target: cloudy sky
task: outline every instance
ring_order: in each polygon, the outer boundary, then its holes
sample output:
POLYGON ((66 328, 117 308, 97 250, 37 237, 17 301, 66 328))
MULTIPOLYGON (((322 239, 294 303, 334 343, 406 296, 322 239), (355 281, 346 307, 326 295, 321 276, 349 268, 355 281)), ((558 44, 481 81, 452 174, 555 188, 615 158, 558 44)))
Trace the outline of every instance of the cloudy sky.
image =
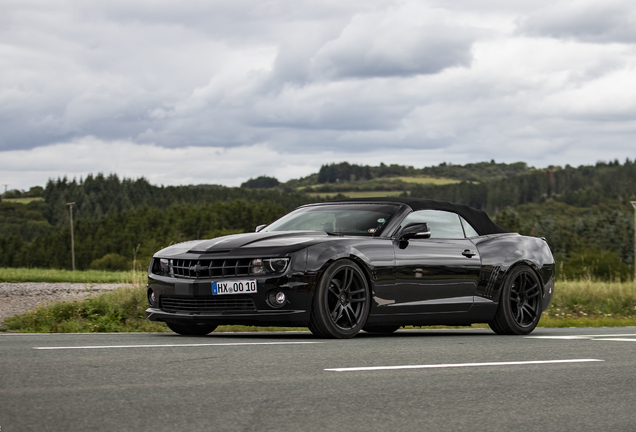
POLYGON ((284 181, 317 172, 321 164, 344 161, 361 164, 395 163, 420 167, 446 162, 460 164, 483 161, 526 162, 533 166, 594 164, 597 160, 636 159, 636 4, 631 0, 393 0, 191 0, 184 2, 157 0, 3 0, 0 4, 0 184, 24 190, 58 176, 79 177, 98 172, 136 178, 144 176, 156 185, 213 183, 234 186, 254 176, 269 175, 284 181))

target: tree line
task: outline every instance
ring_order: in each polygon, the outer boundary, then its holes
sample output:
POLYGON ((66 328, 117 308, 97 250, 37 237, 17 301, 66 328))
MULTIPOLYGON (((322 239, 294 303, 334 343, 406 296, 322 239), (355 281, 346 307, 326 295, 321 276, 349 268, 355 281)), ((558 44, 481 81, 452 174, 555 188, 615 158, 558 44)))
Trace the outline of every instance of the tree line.
POLYGON ((495 214, 507 207, 514 207, 519 205, 544 202, 551 200, 582 208, 588 208, 611 201, 616 201, 630 209, 629 200, 636 200, 636 164, 628 159, 623 165, 617 161, 610 163, 600 162, 593 166, 581 166, 575 168, 568 165, 564 168, 558 167, 551 167, 544 169, 532 169, 525 172, 505 179, 480 183, 470 183, 464 182, 445 185, 416 185, 411 191, 411 196, 450 201, 465 204, 495 214))
MULTIPOLYGON (((172 244, 193 239, 212 238, 224 235, 252 231, 259 224, 268 223, 284 214, 286 210, 282 205, 272 201, 254 202, 236 200, 229 202, 218 202, 199 205, 188 204, 172 205, 164 209, 145 206, 122 212, 114 212, 98 219, 78 218, 74 222, 76 269, 87 269, 96 261, 108 255, 123 257, 128 264, 134 259, 147 264, 154 252, 172 244)), ((9 233, 5 231, 0 238, 0 267, 71 268, 70 226, 68 222, 59 227, 51 227, 44 233, 29 240, 20 232, 9 233)))
POLYGON ((342 182, 365 181, 388 177, 411 176, 425 176, 437 178, 444 178, 470 182, 486 182, 513 177, 528 170, 527 164, 523 162, 509 164, 505 163, 497 163, 493 159, 489 162, 471 163, 464 165, 454 165, 445 162, 435 166, 417 169, 412 166, 405 166, 393 164, 389 165, 382 163, 378 166, 361 165, 351 164, 347 162, 329 164, 321 166, 317 178, 317 184, 342 182))
MULTIPOLYGON (((109 256, 115 256, 119 261, 148 260, 155 251, 170 244, 191 239, 214 237, 230 233, 252 231, 256 225, 269 222, 300 205, 324 199, 282 188, 229 188, 216 185, 156 186, 143 179, 121 179, 117 176, 97 174, 79 180, 63 178, 49 181, 43 190, 30 189, 44 198, 24 204, 6 201, 0 202, 0 266, 16 267, 20 266, 70 268, 70 236, 68 202, 75 202, 73 210, 77 269, 89 268, 109 256)), ((594 273, 625 277, 633 264, 634 215, 630 200, 636 200, 636 164, 628 159, 622 164, 617 161, 600 162, 593 166, 535 169, 513 164, 479 163, 464 171, 473 173, 490 168, 495 179, 478 183, 466 181, 447 185, 415 185, 410 196, 462 203, 486 211, 498 224, 512 231, 546 238, 559 261, 565 265, 562 272, 575 275, 583 269, 598 268, 594 273), (579 261, 578 270, 567 267, 579 261)), ((260 186, 266 178, 260 178, 250 186, 260 186)), ((408 172, 412 167, 402 167, 408 172)))

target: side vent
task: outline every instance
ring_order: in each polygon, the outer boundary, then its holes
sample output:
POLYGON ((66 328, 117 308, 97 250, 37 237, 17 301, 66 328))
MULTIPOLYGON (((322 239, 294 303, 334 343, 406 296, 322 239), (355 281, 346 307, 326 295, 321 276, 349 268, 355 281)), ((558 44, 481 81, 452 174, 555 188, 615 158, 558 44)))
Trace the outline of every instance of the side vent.
POLYGON ((492 298, 493 296, 493 292, 497 281, 501 268, 500 266, 493 266, 488 280, 484 294, 485 298, 492 298))

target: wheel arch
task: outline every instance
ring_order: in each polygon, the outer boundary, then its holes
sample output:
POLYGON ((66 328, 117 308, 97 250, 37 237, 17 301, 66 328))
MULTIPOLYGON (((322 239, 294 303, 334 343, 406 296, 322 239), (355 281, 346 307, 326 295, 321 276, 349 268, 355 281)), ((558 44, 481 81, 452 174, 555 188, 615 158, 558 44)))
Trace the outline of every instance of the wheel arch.
POLYGON ((542 299, 545 295, 545 288, 546 284, 543 280, 539 265, 535 262, 528 258, 524 258, 508 263, 504 262, 504 267, 505 269, 501 275, 498 282, 493 300, 498 304, 500 301, 503 288, 510 274, 517 268, 521 266, 526 266, 530 268, 537 277, 540 285, 542 299))
MULTIPOLYGON (((370 258, 366 256, 363 252, 356 248, 349 245, 344 245, 340 244, 331 247, 322 251, 316 256, 311 259, 307 264, 307 270, 316 274, 316 282, 321 278, 327 268, 334 262, 344 259, 348 259, 356 263, 363 272, 371 290, 374 279, 374 267, 370 258)), ((312 295, 315 290, 315 285, 312 289, 312 295)), ((309 256, 314 255, 309 252, 309 256)))

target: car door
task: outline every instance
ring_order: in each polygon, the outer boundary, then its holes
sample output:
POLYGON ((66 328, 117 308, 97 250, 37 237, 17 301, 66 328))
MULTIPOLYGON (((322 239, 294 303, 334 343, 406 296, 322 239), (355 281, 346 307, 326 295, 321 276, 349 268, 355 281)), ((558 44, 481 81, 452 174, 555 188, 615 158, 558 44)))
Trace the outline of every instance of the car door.
POLYGON ((452 212, 433 210, 424 210, 411 213, 403 221, 402 226, 416 222, 427 222, 432 236, 425 239, 412 239, 406 242, 395 239, 394 243, 396 270, 395 302, 390 305, 394 313, 459 312, 468 310, 472 305, 479 278, 481 267, 481 260, 477 249, 470 239, 466 237, 465 230, 461 223, 468 224, 460 216, 452 212))

